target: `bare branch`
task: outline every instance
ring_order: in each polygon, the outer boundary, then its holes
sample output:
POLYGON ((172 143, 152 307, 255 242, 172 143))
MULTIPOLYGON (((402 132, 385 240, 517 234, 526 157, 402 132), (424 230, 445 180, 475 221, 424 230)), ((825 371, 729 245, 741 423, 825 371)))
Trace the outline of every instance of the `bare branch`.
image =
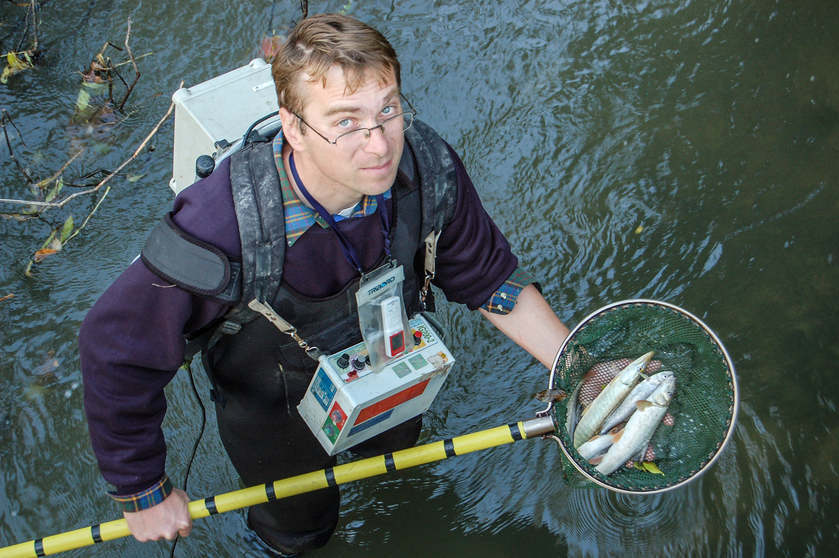
POLYGON ((129 45, 129 42, 131 30, 131 20, 129 17, 127 24, 127 30, 124 42, 124 45, 133 66, 135 73, 135 78, 131 85, 128 88, 117 110, 121 112, 128 98, 132 92, 141 75, 136 63, 136 61, 129 45))
POLYGON ((84 152, 84 149, 80 149, 80 150, 68 159, 68 161, 63 164, 61 168, 50 177, 37 182, 34 186, 42 190, 45 186, 54 181, 84 152))
POLYGON ((25 178, 28 184, 34 184, 34 180, 27 170, 18 160, 15 156, 11 144, 6 127, 7 122, 12 124, 22 141, 23 142, 20 132, 5 109, 2 109, 0 120, 0 127, 2 127, 3 132, 10 157, 16 165, 25 178))

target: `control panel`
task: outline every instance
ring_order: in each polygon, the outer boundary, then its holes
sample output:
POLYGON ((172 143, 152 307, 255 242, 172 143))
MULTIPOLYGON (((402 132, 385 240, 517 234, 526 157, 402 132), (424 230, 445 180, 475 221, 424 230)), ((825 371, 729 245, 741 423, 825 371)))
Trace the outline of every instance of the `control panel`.
POLYGON ((442 386, 455 360, 439 336, 423 316, 419 315, 410 320, 411 334, 402 344, 411 344, 410 352, 399 351, 400 356, 390 361, 379 371, 372 371, 368 353, 364 342, 334 354, 320 357, 320 363, 298 408, 299 413, 329 455, 338 453, 425 412, 430 406, 442 386))

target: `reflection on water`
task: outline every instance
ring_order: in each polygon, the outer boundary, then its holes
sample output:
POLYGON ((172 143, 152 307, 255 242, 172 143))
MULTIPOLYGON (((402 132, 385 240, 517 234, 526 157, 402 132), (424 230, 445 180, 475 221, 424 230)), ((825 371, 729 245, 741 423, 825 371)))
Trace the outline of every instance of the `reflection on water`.
MULTIPOLYGON (((342 524, 322 556, 390 555, 405 552, 444 556, 599 555, 696 556, 822 555, 835 547, 837 472, 836 360, 839 307, 837 157, 839 149, 839 79, 835 70, 837 16, 834 3, 816 0, 795 3, 697 2, 458 2, 430 4, 410 1, 352 3, 350 12, 384 29, 402 58, 404 87, 418 110, 462 155, 488 209, 569 326, 607 302, 638 296, 668 300, 695 313, 719 333, 737 366, 743 402, 734 438, 720 460, 699 480, 669 494, 639 497, 619 495, 564 479, 558 450, 551 442, 526 441, 346 486, 342 524)), ((116 517, 91 454, 82 412, 75 335, 83 315, 110 281, 138 252, 146 233, 170 204, 171 123, 126 171, 137 181, 119 180, 83 235, 37 268, 34 280, 23 277, 23 261, 70 212, 78 218, 91 209, 84 204, 46 215, 49 222, 0 220, 0 299, 0 317, 0 546, 116 517)), ((190 86, 256 57, 261 34, 285 28, 296 16, 299 3, 239 3, 235 9, 211 10, 193 0, 167 5, 118 1, 104 4, 44 3, 40 29, 47 62, 0 88, 0 105, 13 115, 24 138, 11 137, 16 155, 45 177, 83 145, 86 151, 67 176, 117 167, 163 113, 181 78, 190 86), (147 53, 128 119, 103 131, 73 126, 71 116, 79 85, 75 70, 84 67, 106 38, 119 43, 130 15, 134 53, 147 53)), ((443 305, 459 364, 426 419, 423 437, 430 441, 531 417, 543 407, 531 397, 547 384, 547 373, 473 314, 443 305)), ((255 552, 239 513, 202 520, 177 552, 186 555, 238 556, 255 552)), ((200 419, 181 374, 168 391, 169 473, 180 480, 200 419)), ((212 427, 208 428, 190 480, 190 494, 197 498, 239 487, 212 427)), ((76 553, 85 556, 166 556, 169 547, 117 541, 76 553)), ((16 167, 0 144, 0 198, 25 196, 16 167)), ((12 2, 0 4, 3 23, 17 21, 12 2)), ((311 3, 310 10, 338 10, 342 2, 311 3)), ((0 26, 3 53, 15 38, 0 26)))

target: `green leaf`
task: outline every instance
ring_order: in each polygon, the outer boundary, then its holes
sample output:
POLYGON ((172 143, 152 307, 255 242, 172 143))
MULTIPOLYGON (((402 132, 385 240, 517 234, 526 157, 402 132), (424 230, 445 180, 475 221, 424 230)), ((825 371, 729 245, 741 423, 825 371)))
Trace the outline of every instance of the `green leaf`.
POLYGON ((655 463, 646 461, 642 463, 643 469, 650 473, 655 474, 664 475, 664 473, 659 469, 655 463))
POLYGON ((132 183, 134 183, 138 181, 146 175, 144 174, 139 174, 137 175, 130 175, 126 178, 127 182, 132 183))
POLYGON ((65 242, 73 231, 74 227, 74 220, 71 214, 66 220, 61 229, 59 237, 62 244, 65 242))
POLYGON ((81 88, 78 95, 76 103, 76 113, 84 113, 89 107, 90 99, 90 95, 85 88, 81 88))
POLYGON ((45 202, 51 202, 56 197, 63 187, 63 177, 59 177, 55 182, 52 188, 48 192, 45 198, 45 202))

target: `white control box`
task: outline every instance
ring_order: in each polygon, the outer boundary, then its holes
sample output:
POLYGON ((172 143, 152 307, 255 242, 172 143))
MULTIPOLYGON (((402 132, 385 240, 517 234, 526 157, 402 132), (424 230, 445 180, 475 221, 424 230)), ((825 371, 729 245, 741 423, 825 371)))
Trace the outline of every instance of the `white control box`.
POLYGON ((239 141, 252 123, 264 116, 278 110, 278 103, 270 65, 259 57, 246 65, 191 87, 178 89, 172 97, 175 108, 173 170, 170 187, 176 194, 196 181, 195 163, 199 155, 212 155, 217 151, 216 142, 224 140, 234 145, 239 141))
POLYGON ((378 372, 374 372, 367 362, 367 350, 363 342, 336 354, 320 357, 320 363, 298 408, 299 413, 328 454, 334 455, 425 412, 430 406, 443 384, 454 362, 454 358, 439 336, 422 316, 418 316, 410 320, 411 334, 406 341, 414 345, 413 350, 388 363, 378 372))

